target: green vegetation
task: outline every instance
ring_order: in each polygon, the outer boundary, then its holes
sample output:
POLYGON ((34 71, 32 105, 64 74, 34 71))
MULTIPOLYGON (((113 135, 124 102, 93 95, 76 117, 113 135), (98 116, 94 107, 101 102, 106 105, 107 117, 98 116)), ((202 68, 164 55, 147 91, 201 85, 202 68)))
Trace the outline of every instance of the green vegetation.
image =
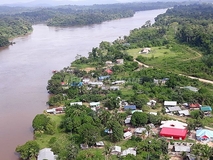
POLYGON ((32 27, 31 24, 30 24, 24 20, 23 19, 11 16, 0 15, 0 47, 8 46, 10 43, 8 39, 11 38, 22 35, 24 35, 32 31, 32 27))
MULTIPOLYGON (((178 37, 185 21, 188 23, 188 18, 192 18, 191 23, 198 27, 203 25, 199 16, 193 16, 194 10, 198 11, 202 18, 211 20, 211 16, 206 16, 207 12, 202 12, 205 8, 208 12, 213 13, 211 4, 207 10, 205 5, 192 5, 190 6, 183 6, 184 9, 178 6, 168 10, 166 14, 161 15, 156 18, 156 23, 152 26, 148 20, 141 28, 132 30, 129 36, 115 40, 113 43, 105 42, 101 42, 99 47, 92 48, 88 58, 77 55, 75 60, 70 67, 66 67, 62 70, 54 74, 48 82, 47 90, 53 94, 48 103, 52 106, 65 106, 64 114, 60 116, 54 115, 50 116, 45 114, 36 116, 33 122, 34 131, 39 130, 39 134, 35 134, 35 141, 43 147, 51 147, 55 154, 57 154, 61 160, 72 159, 90 159, 94 160, 103 159, 141 159, 164 160, 169 159, 168 154, 168 143, 166 139, 158 136, 158 133, 154 133, 150 126, 151 123, 158 127, 163 120, 174 119, 182 121, 188 124, 187 128, 189 133, 197 127, 213 127, 213 122, 210 114, 199 110, 190 111, 190 117, 184 117, 178 116, 178 112, 175 112, 171 115, 165 115, 166 112, 163 106, 163 101, 177 101, 181 108, 186 108, 180 104, 186 103, 198 103, 202 105, 213 105, 212 84, 203 83, 196 79, 192 79, 179 74, 192 75, 199 77, 212 79, 211 52, 210 44, 200 45, 194 46, 192 39, 189 41, 184 41, 178 37), (136 149, 137 155, 117 156, 110 154, 112 147, 116 145, 122 146, 122 150, 132 147, 136 149), (130 139, 124 139, 124 131, 133 130, 135 126, 142 126, 147 130, 140 135, 135 135, 130 139), (132 114, 130 110, 124 112, 123 103, 134 104, 139 109, 143 110, 143 112, 136 112, 132 114), (100 107, 93 108, 83 105, 70 105, 70 102, 80 102, 86 104, 93 102, 101 102, 100 107), (145 55, 136 56, 143 47, 151 47, 151 52, 145 55), (104 86, 80 83, 86 78, 93 82, 103 82, 104 86), (93 148, 98 141, 104 141, 105 147, 101 149, 97 148, 93 148), (131 129, 124 125, 124 120, 131 115, 132 116, 130 121, 131 129), (134 61, 135 57, 140 62, 153 66, 146 68, 134 61), (88 145, 89 149, 79 151, 80 144, 88 145), (192 91, 185 86, 192 86, 197 88, 197 91, 192 91), (208 53, 202 51, 204 46, 209 47, 208 53), (120 89, 109 89, 113 85, 118 85, 120 89), (124 63, 118 63, 117 59, 123 59, 124 63), (151 100, 155 100, 157 104, 153 103, 147 104, 151 100), (148 112, 155 111, 158 115, 153 115, 148 112), (96 69, 87 72, 88 67, 96 69), (124 81, 124 83, 116 84, 116 81, 124 81), (50 127, 54 132, 48 133, 50 127), (109 65, 104 62, 111 61, 109 65), (102 76, 108 76, 101 80, 102 76), (108 74, 106 69, 111 70, 108 74)), ((202 159, 208 159, 212 154, 212 148, 198 144, 194 144, 191 152, 202 159)), ((203 33, 204 37, 200 37, 202 42, 206 40, 211 43, 211 39, 205 39, 205 33, 203 33)), ((195 141, 186 138, 186 141, 194 142, 195 141)), ((183 37, 186 33, 181 32, 183 37)))

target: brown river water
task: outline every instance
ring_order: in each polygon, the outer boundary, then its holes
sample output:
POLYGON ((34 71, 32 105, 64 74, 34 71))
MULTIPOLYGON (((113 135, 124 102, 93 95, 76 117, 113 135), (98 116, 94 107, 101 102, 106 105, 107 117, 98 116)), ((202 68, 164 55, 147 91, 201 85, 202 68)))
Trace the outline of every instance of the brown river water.
POLYGON ((107 41, 112 42, 120 36, 129 35, 130 30, 141 27, 148 19, 153 23, 156 16, 165 12, 166 8, 160 10, 156 10, 137 12, 134 17, 110 21, 95 25, 80 27, 69 27, 65 28, 53 27, 48 27, 41 24, 33 26, 34 31, 30 34, 26 36, 13 39, 16 44, 0 50, 0 160, 19 160, 18 156, 14 152, 17 145, 22 145, 27 141, 33 139, 33 130, 31 126, 32 121, 36 114, 42 113, 47 107, 46 103, 48 99, 48 94, 46 90, 47 82, 51 77, 53 70, 59 70, 69 65, 74 60, 77 53, 86 57, 93 47, 97 47, 101 41, 107 41))

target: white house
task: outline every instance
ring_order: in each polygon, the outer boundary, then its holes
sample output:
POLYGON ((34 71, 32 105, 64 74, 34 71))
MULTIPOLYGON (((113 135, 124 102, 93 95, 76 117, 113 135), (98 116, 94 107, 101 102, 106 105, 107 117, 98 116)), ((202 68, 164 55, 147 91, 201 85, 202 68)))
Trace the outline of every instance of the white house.
POLYGON ((99 107, 100 106, 100 102, 92 102, 88 105, 90 105, 90 107, 99 107))
POLYGON ((167 107, 172 107, 177 106, 177 101, 164 101, 164 106, 167 107))
POLYGON ((70 106, 75 105, 83 105, 83 103, 81 102, 72 102, 71 101, 70 106))
POLYGON ((112 82, 113 86, 115 84, 124 84, 126 82, 124 80, 120 80, 118 81, 112 82))
POLYGON ((161 121, 162 126, 161 124, 160 128, 171 128, 182 129, 186 129, 187 125, 186 123, 180 122, 176 120, 177 121, 171 120, 167 120, 169 121, 161 121))
POLYGON ((119 90, 120 89, 119 86, 112 86, 111 85, 110 90, 119 90))
POLYGON ((129 154, 136 156, 136 152, 135 148, 129 148, 127 149, 122 151, 121 156, 125 156, 129 154))
POLYGON ((93 87, 98 86, 98 87, 102 87, 103 86, 103 82, 88 82, 88 86, 89 85, 93 87))
POLYGON ((146 135, 148 135, 148 131, 147 133, 146 128, 140 127, 141 128, 136 128, 134 132, 135 134, 140 135, 144 132, 146 132, 146 135))
POLYGON ((126 123, 124 124, 130 124, 132 115, 131 115, 127 117, 124 122, 126 123))
POLYGON ((124 136, 125 139, 131 138, 132 137, 132 133, 128 131, 129 132, 125 132, 123 136, 124 136))
POLYGON ((121 153, 121 147, 119 146, 115 146, 111 148, 111 154, 116 155, 121 153))
POLYGON ((58 155, 54 155, 54 154, 51 150, 51 148, 45 148, 41 150, 40 149, 38 156, 37 155, 37 160, 56 160, 57 156, 58 155))

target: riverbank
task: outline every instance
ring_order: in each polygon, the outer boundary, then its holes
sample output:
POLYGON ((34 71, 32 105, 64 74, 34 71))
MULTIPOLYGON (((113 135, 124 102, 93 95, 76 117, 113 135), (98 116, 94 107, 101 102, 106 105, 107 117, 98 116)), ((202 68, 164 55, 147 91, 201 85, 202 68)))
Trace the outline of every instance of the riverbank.
POLYGON ((74 61, 77 54, 81 54, 83 56, 88 56, 88 52, 90 52, 92 47, 98 46, 101 41, 108 41, 112 42, 120 36, 128 35, 130 30, 139 27, 149 20, 153 21, 156 16, 165 12, 167 10, 154 10, 150 11, 138 12, 133 16, 135 17, 118 20, 106 22, 98 25, 79 27, 59 28, 61 27, 48 27, 45 25, 33 25, 33 32, 27 36, 15 38, 16 45, 11 46, 1 49, 0 56, 0 79, 2 83, 0 85, 0 107, 2 112, 0 112, 0 128, 5 128, 1 131, 0 138, 1 144, 6 144, 1 148, 0 153, 2 159, 18 160, 18 158, 14 151, 17 145, 22 145, 27 141, 33 139, 33 132, 31 127, 32 123, 31 123, 36 114, 41 113, 47 108, 46 103, 48 100, 48 94, 46 88, 47 82, 52 75, 52 70, 61 70, 65 66, 69 66, 71 61, 74 61))

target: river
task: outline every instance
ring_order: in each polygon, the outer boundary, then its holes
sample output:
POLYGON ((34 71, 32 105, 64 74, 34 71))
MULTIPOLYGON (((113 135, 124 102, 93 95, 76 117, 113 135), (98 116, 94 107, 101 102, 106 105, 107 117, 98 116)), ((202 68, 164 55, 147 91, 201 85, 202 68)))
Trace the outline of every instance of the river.
POLYGON ((80 27, 69 27, 65 28, 55 27, 48 27, 41 24, 33 26, 33 32, 26 36, 13 39, 16 44, 0 50, 0 121, 0 159, 5 160, 17 160, 18 158, 14 151, 17 145, 22 145, 27 141, 33 139, 33 130, 31 126, 32 121, 36 114, 42 113, 47 108, 46 103, 48 99, 48 95, 46 90, 47 82, 52 75, 52 70, 59 70, 69 65, 74 60, 77 53, 86 57, 93 47, 97 47, 101 41, 107 41, 112 42, 120 36, 129 35, 130 30, 141 27, 147 20, 154 22, 154 18, 158 15, 164 13, 165 9, 156 10, 137 12, 134 17, 110 21, 95 25, 80 27))

